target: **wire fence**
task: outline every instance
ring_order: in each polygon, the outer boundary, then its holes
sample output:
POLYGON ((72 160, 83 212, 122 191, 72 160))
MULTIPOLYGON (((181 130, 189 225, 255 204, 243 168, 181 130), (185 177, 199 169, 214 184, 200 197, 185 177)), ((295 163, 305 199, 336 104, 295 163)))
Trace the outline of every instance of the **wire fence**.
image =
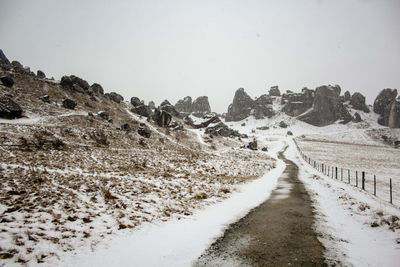
POLYGON ((354 170, 338 166, 334 166, 314 160, 303 152, 300 148, 295 139, 294 141, 299 152, 303 159, 312 167, 323 174, 334 179, 344 182, 359 188, 380 198, 393 204, 393 186, 391 177, 388 179, 388 183, 382 182, 382 177, 379 181, 375 174, 368 173, 364 171, 354 170), (386 190, 384 189, 386 186, 386 190), (379 192, 377 191, 382 190, 379 192))

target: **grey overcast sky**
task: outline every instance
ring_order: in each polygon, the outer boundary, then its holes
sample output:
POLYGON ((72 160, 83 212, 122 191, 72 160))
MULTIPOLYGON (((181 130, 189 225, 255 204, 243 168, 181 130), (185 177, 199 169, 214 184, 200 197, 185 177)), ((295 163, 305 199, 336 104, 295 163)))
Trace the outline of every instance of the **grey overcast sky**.
POLYGON ((173 104, 188 94, 193 97, 208 95, 213 111, 224 112, 232 101, 235 90, 241 86, 253 97, 266 93, 270 86, 277 85, 284 91, 288 90, 299 91, 304 87, 314 88, 324 84, 340 84, 343 90, 358 91, 367 96, 367 101, 370 105, 382 88, 400 88, 400 0, 283 0, 279 1, 233 0, 220 1, 194 0, 91 1, 71 0, 67 1, 43 0, 0 0, 0 47, 10 60, 18 60, 35 71, 39 69, 59 80, 65 74, 74 74, 86 79, 89 83, 98 82, 109 92, 114 91, 121 93, 127 99, 135 95, 146 101, 153 100, 158 104, 166 98, 173 104))

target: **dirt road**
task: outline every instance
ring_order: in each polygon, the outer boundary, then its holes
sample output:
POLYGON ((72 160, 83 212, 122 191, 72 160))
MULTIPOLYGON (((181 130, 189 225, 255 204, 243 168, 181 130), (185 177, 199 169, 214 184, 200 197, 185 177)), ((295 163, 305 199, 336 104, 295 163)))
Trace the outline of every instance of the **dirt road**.
POLYGON ((224 235, 213 243, 196 262, 193 266, 324 266, 323 247, 317 238, 317 234, 312 230, 313 214, 310 198, 303 185, 298 178, 298 166, 280 154, 281 159, 288 165, 279 179, 278 186, 272 193, 270 198, 259 206, 255 208, 246 216, 229 226, 224 235))

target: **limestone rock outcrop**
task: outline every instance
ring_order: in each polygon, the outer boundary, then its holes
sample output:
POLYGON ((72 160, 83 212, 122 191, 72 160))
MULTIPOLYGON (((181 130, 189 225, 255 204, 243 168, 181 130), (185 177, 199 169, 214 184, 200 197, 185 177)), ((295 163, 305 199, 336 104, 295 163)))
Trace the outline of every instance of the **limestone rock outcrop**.
POLYGON ((257 98, 254 103, 254 115, 256 119, 262 119, 266 117, 270 118, 271 117, 274 115, 275 115, 275 113, 272 108, 272 98, 269 96, 265 94, 257 98))
POLYGON ((228 110, 226 116, 226 120, 227 122, 232 121, 239 121, 244 119, 248 117, 250 114, 255 105, 255 101, 244 91, 244 88, 239 88, 235 93, 234 100, 233 98, 233 103, 229 105, 228 110))
POLYGON ((398 96, 397 89, 391 89, 387 88, 387 89, 382 90, 376 98, 374 102, 373 108, 374 112, 380 115, 380 118, 378 119, 378 123, 384 126, 388 126, 392 128, 400 128, 400 96, 398 96))
POLYGON ((300 120, 315 126, 325 126, 333 123, 341 119, 341 123, 347 123, 351 121, 352 117, 348 111, 344 106, 340 98, 340 93, 341 89, 338 85, 333 86, 327 85, 329 86, 321 86, 316 89, 315 92, 312 110, 297 117, 300 120))
POLYGON ((194 116, 198 117, 202 117, 207 114, 210 113, 211 113, 211 108, 207 96, 200 96, 193 101, 192 106, 192 112, 194 116))
POLYGON ((280 96, 281 94, 278 86, 272 86, 269 91, 269 95, 272 96, 280 96))
MULTIPOLYGON (((369 109, 365 102, 365 96, 358 92, 356 92, 351 96, 350 103, 354 109, 363 111, 367 113, 369 112, 369 109)), ((346 100, 346 96, 345 94, 345 98, 346 100)))
POLYGON ((282 110, 284 112, 288 115, 291 116, 295 117, 300 115, 305 112, 312 107, 314 100, 314 90, 311 90, 307 88, 303 88, 301 93, 287 93, 283 94, 281 101, 282 104, 285 104, 282 110))
POLYGON ((189 96, 187 96, 180 100, 175 104, 175 109, 179 112, 185 115, 187 115, 191 113, 192 111, 192 98, 189 96))

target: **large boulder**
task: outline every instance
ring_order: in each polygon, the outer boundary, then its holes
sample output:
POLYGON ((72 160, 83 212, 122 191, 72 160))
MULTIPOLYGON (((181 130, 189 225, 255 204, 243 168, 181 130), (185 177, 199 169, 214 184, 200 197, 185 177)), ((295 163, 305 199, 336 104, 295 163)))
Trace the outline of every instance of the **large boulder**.
POLYGON ((47 78, 46 77, 45 73, 43 71, 39 70, 37 70, 37 77, 43 79, 47 78))
POLYGON ((205 134, 207 134, 211 136, 215 136, 232 137, 239 137, 244 138, 248 136, 241 134, 237 131, 230 128, 225 124, 223 122, 219 122, 219 123, 213 126, 207 127, 205 130, 205 134))
POLYGON ((70 99, 64 99, 62 102, 62 106, 65 108, 69 109, 73 109, 76 107, 77 103, 74 101, 70 99))
POLYGON ((91 86, 92 90, 94 93, 103 95, 104 94, 104 90, 102 86, 101 85, 97 83, 93 83, 91 86))
POLYGON ((340 92, 341 90, 339 86, 332 86, 321 86, 316 89, 314 99, 312 110, 301 115, 297 118, 300 120, 315 126, 325 126, 333 123, 338 120, 342 120, 342 123, 347 123, 351 121, 352 117, 348 111, 344 106, 340 98, 340 92))
POLYGON ((84 80, 81 78, 74 75, 70 75, 71 81, 72 79, 73 84, 77 84, 83 89, 86 91, 88 90, 90 86, 88 82, 85 80, 84 80))
POLYGON ((71 91, 73 84, 72 79, 68 76, 63 76, 61 79, 60 83, 61 87, 65 88, 66 89, 70 89, 71 91))
POLYGON ((255 105, 255 101, 245 92, 243 88, 239 88, 235 93, 234 100, 233 98, 233 103, 229 105, 228 110, 226 116, 226 120, 227 122, 232 121, 238 121, 242 120, 246 118, 250 115, 251 111, 255 105))
POLYGON ((150 138, 151 136, 151 131, 144 123, 140 123, 139 126, 138 130, 138 134, 146 138, 150 138))
POLYGON ((247 147, 248 148, 252 150, 257 150, 258 148, 257 140, 256 139, 252 139, 254 140, 250 142, 249 143, 247 147))
POLYGON ((112 93, 106 93, 104 96, 117 103, 121 103, 124 99, 121 95, 115 92, 110 92, 112 93))
MULTIPOLYGON (((354 109, 363 111, 367 113, 369 112, 369 109, 365 102, 365 96, 358 92, 357 92, 353 94, 350 100, 350 104, 354 109)), ((346 100, 346 95, 345 98, 346 100)))
POLYGON ((151 117, 152 113, 153 113, 151 108, 149 106, 145 105, 140 105, 135 107, 131 110, 135 113, 141 116, 147 117, 151 117))
POLYGON ((164 127, 168 127, 170 124, 172 120, 172 118, 171 114, 163 110, 161 110, 158 108, 156 108, 154 113, 152 117, 152 118, 159 126, 164 127))
POLYGON ((60 84, 63 88, 80 92, 85 92, 89 90, 90 86, 87 81, 74 75, 69 75, 71 76, 63 76, 61 79, 60 84))
POLYGON ((178 100, 178 101, 174 106, 177 111, 183 114, 189 115, 192 111, 192 98, 189 96, 187 96, 182 99, 178 100))
POLYGON ((373 106, 373 111, 378 114, 383 115, 384 115, 387 110, 390 109, 392 103, 398 94, 397 89, 393 89, 387 88, 388 89, 383 89, 378 95, 375 100, 373 106))
POLYGON ((7 97, 1 97, 0 100, 0 118, 13 119, 22 117, 22 113, 23 111, 21 107, 15 102, 11 99, 7 97))
POLYGON ((387 89, 382 90, 376 98, 374 102, 373 108, 374 112, 380 115, 380 118, 378 119, 378 123, 384 126, 388 126, 394 128, 399 128, 396 122, 399 120, 400 115, 398 111, 398 105, 400 100, 398 94, 397 89, 391 89, 387 88, 387 89))
POLYGON ((15 71, 20 73, 24 73, 25 71, 24 67, 19 61, 15 60, 14 59, 11 63, 12 66, 14 70, 15 71))
POLYGON ((272 96, 280 96, 281 94, 278 86, 272 86, 269 91, 269 95, 272 96))
POLYGON ((272 98, 269 96, 265 94, 264 94, 255 100, 254 109, 254 113, 255 119, 262 119, 266 117, 270 118, 271 117, 276 114, 274 113, 272 106, 272 98))
POLYGON ((351 99, 351 95, 349 91, 346 91, 344 94, 344 101, 350 101, 351 99))
POLYGON ((362 121, 362 119, 359 113, 357 112, 355 112, 354 117, 352 120, 353 122, 358 123, 362 121))
POLYGON ((211 113, 211 108, 207 96, 201 96, 197 98, 193 101, 192 108, 192 112, 194 116, 198 117, 202 117, 207 114, 210 113, 211 113))
POLYGON ((182 117, 182 115, 177 111, 173 105, 172 106, 168 100, 164 100, 160 105, 159 109, 168 113, 173 116, 178 117, 182 117))
POLYGON ((282 110, 286 114, 290 116, 298 116, 305 112, 312 107, 314 100, 314 90, 311 90, 307 88, 303 88, 301 93, 289 93, 283 94, 281 101, 281 103, 285 105, 284 106, 282 110))
POLYGON ((0 66, 7 70, 8 70, 12 67, 10 62, 6 56, 0 48, 0 66))
POLYGON ((400 94, 393 102, 391 107, 389 115, 388 126, 391 128, 400 128, 400 94))
POLYGON ((142 101, 137 97, 132 97, 130 100, 131 104, 135 107, 142 105, 143 105, 142 101))
POLYGON ((154 101, 149 101, 148 106, 150 107, 148 108, 155 109, 156 107, 154 101))
POLYGON ((14 85, 14 81, 11 77, 5 76, 1 77, 0 79, 3 85, 10 88, 14 85))

